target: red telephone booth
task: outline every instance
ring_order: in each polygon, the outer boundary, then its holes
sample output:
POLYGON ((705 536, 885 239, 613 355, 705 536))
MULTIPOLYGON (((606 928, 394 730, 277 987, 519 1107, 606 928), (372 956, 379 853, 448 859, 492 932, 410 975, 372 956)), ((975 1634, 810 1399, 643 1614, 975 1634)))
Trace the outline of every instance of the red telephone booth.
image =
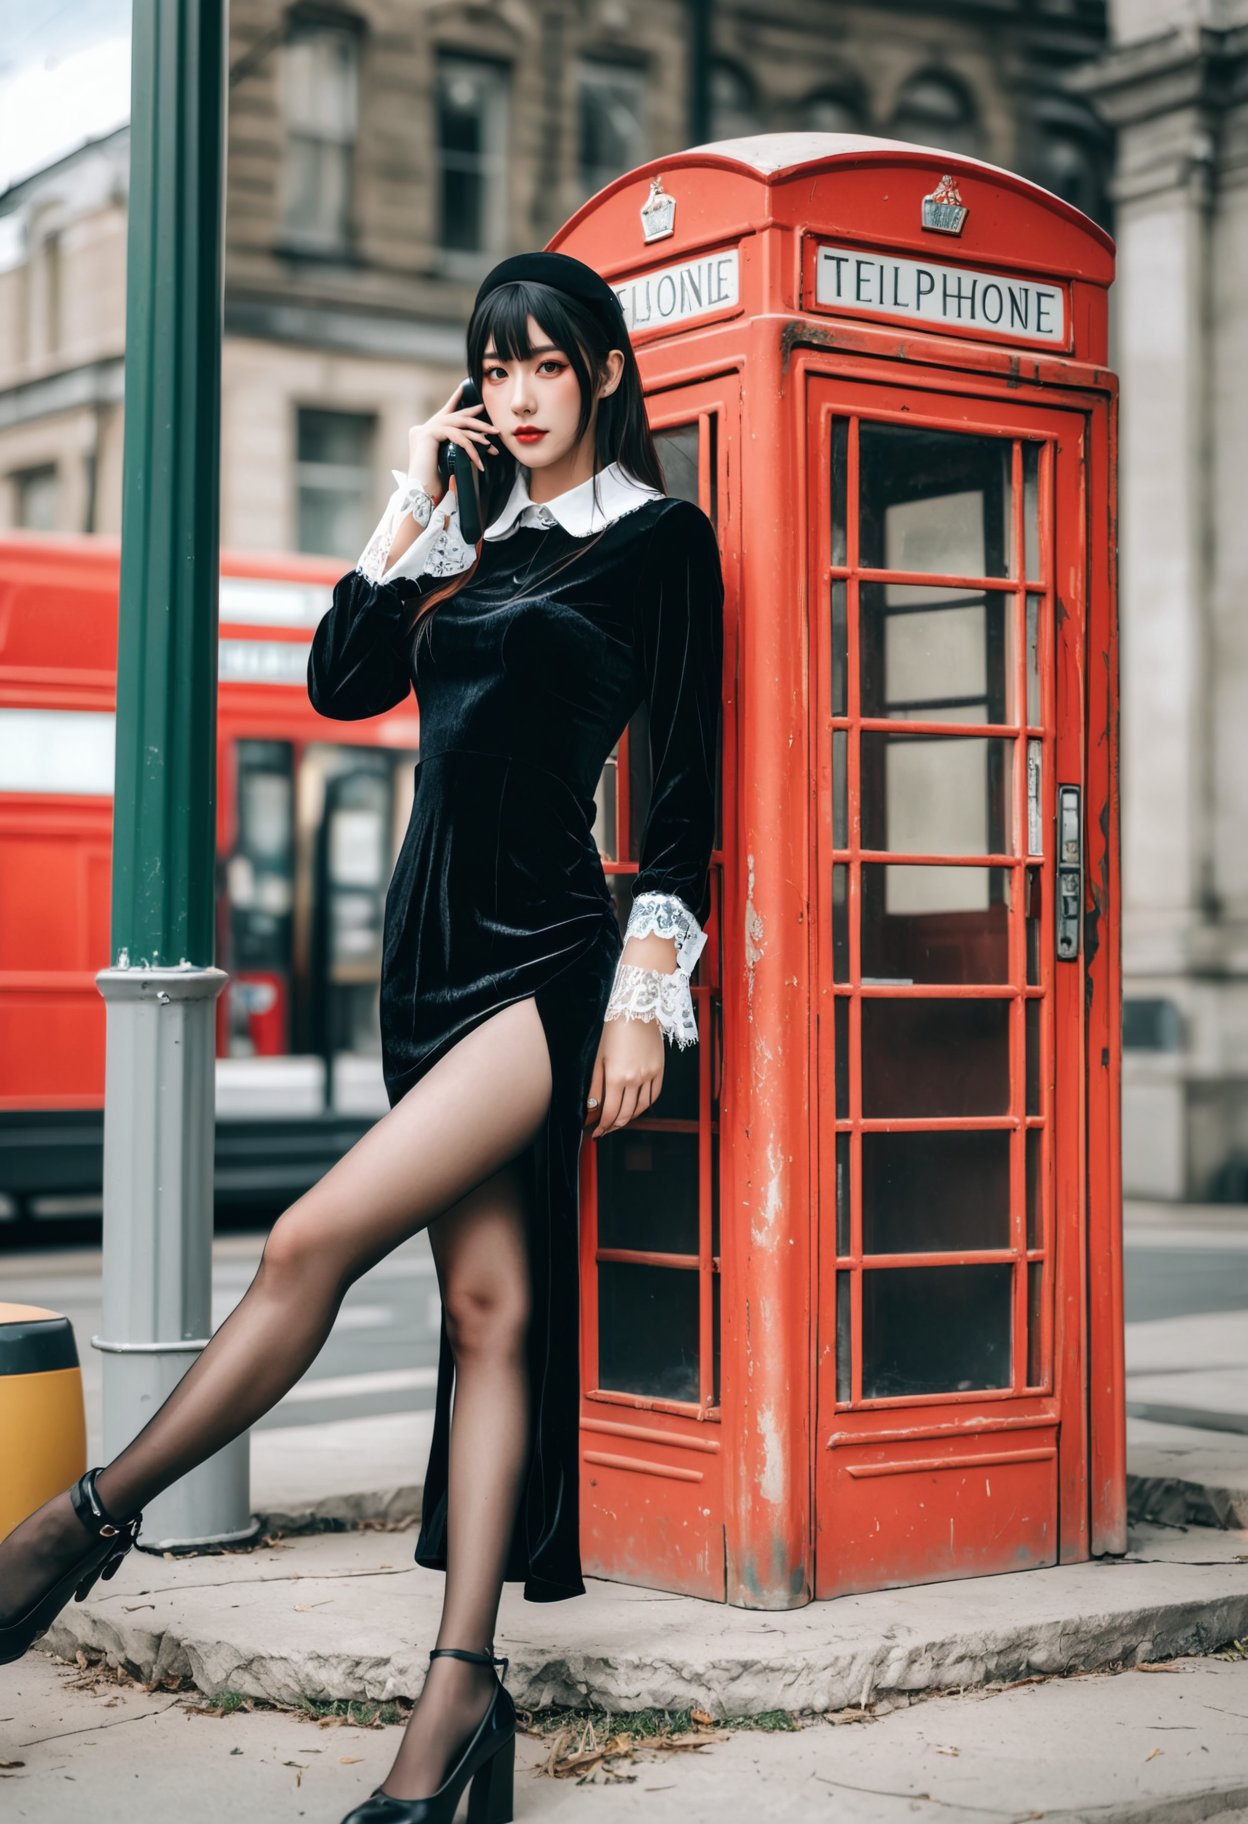
MULTIPOLYGON (((720 828, 707 944, 693 982, 702 1043, 669 1059, 655 1113, 583 1150, 582 1543, 589 1573, 766 1609, 866 1589, 1040 1566, 1126 1549, 1118 1116, 1119 1012, 1114 516, 1115 386, 1104 365, 1113 244, 1098 227, 1048 192, 987 164, 890 141, 796 133, 720 142, 640 167, 592 199, 551 242, 608 275, 625 303, 672 492, 689 493, 717 523, 727 584, 720 828)), ((603 860, 625 894, 644 802, 644 741, 631 729, 604 781, 603 860)))

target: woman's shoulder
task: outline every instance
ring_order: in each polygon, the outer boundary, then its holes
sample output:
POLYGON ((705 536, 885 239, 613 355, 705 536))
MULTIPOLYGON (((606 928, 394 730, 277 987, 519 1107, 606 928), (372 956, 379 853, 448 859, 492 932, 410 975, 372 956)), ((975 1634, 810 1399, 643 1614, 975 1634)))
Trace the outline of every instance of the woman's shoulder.
POLYGON ((631 521, 633 534, 648 554, 658 555, 667 550, 679 549, 689 541, 706 543, 716 539, 715 528, 708 515, 694 502, 679 496, 661 495, 650 499, 641 507, 616 522, 623 527, 631 521))

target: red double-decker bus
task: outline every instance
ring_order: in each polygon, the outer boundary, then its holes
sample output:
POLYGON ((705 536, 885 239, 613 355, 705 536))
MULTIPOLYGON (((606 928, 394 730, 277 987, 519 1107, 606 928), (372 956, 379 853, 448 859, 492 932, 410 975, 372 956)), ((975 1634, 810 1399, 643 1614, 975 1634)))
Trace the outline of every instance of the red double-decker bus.
MULTIPOLYGON (((217 771, 217 961, 232 977, 217 1005, 217 1204, 273 1210, 305 1190, 388 1107, 381 1072, 377 1002, 385 890, 409 812, 419 727, 415 697, 378 717, 351 723, 329 721, 314 712, 305 690, 308 645, 342 565, 320 559, 224 555, 221 562, 217 771)), ((118 541, 14 534, 0 537, 0 1197, 12 1236, 42 1210, 98 1212, 105 1066, 105 1006, 94 977, 110 960, 111 849, 119 566, 118 541)))

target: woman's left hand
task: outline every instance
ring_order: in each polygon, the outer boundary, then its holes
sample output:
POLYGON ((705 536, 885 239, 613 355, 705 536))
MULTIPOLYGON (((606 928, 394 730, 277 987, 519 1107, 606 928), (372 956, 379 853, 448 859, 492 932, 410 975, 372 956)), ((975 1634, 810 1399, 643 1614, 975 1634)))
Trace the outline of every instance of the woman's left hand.
POLYGON ((661 1090, 664 1071, 664 1040, 662 1030, 656 1021, 624 1017, 605 1022, 588 1094, 598 1102, 596 1107, 587 1106, 584 1118, 585 1124, 597 1117, 598 1124, 588 1137, 597 1138, 605 1133, 621 1129, 651 1106, 661 1090))

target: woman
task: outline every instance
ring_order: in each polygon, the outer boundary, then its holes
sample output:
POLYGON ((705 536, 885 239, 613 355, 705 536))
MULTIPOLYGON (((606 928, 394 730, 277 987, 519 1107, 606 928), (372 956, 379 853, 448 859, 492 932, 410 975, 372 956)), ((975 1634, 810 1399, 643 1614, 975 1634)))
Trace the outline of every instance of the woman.
POLYGON ((16 1658, 68 1600, 114 1572, 137 1534, 143 1504, 272 1408, 317 1357, 348 1285, 406 1238, 427 1227, 443 1297, 438 1388, 416 1561, 447 1572, 438 1644, 393 1766, 349 1824, 450 1820, 465 1782, 479 1773, 486 1824, 510 1819, 515 1712, 491 1649, 502 1581, 519 1580, 529 1601, 553 1601, 584 1593, 578 1550, 578 1160, 581 1138, 619 1131, 654 1102, 663 1082, 664 1044, 696 1040, 688 977, 705 941, 722 659, 722 584, 714 528, 696 505, 666 496, 626 325, 613 288, 581 261, 545 251, 506 259, 483 280, 468 328, 468 367, 484 405, 448 405, 410 433, 409 465, 357 567, 341 579, 313 640, 307 677, 312 704, 327 717, 372 717, 417 692, 421 735, 412 812, 387 895, 381 990, 382 1063, 391 1111, 271 1228, 253 1284, 158 1412, 118 1457, 39 1509, 0 1545, 0 1660, 16 1658), (653 785, 624 945, 592 831, 595 789, 609 752, 643 699, 648 709, 653 785), (442 491, 436 456, 446 440, 468 451, 479 475, 484 537, 476 550, 461 539, 455 487, 442 491))

